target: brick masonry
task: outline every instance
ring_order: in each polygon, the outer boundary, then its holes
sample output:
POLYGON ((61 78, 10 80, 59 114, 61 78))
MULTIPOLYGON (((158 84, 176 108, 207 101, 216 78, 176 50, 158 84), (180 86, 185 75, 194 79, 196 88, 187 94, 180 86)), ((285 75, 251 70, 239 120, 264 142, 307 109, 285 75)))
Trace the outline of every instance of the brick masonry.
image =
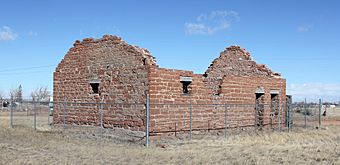
MULTIPOLYGON (((128 44, 118 37, 105 34, 103 38, 95 40, 90 38, 75 42, 74 47, 69 50, 54 72, 54 83, 53 96, 55 102, 67 101, 74 104, 82 102, 95 103, 101 102, 108 103, 103 107, 104 115, 104 128, 121 127, 132 130, 141 131, 145 130, 145 113, 146 93, 150 95, 150 132, 154 135, 177 131, 187 131, 189 127, 189 109, 192 108, 193 130, 205 130, 222 129, 225 125, 225 108, 227 108, 228 127, 246 127, 256 125, 254 104, 256 99, 255 90, 265 91, 261 101, 266 104, 280 100, 282 106, 281 117, 283 123, 285 118, 286 82, 279 74, 272 71, 264 65, 258 64, 252 60, 249 52, 238 46, 231 46, 222 51, 219 57, 215 59, 204 74, 195 74, 191 71, 160 68, 147 50, 128 44), (179 79, 184 76, 193 78, 188 88, 189 93, 183 94, 183 85, 179 79), (90 82, 99 82, 98 94, 93 93, 90 82), (278 91, 278 96, 271 95, 270 91, 278 91), (192 107, 188 106, 191 101, 192 107)), ((88 104, 69 109, 67 123, 81 125, 98 125, 99 115, 97 104, 88 104)), ((54 116, 55 124, 61 124, 63 120, 63 108, 56 106, 54 116)), ((270 124, 270 113, 276 110, 266 105, 263 114, 263 125, 270 124)), ((272 122, 277 123, 277 116, 272 122)))
MULTIPOLYGON (((116 36, 105 35, 103 38, 96 40, 89 38, 83 40, 82 42, 76 41, 73 48, 72 47, 57 67, 54 75, 53 96, 55 102, 61 102, 65 101, 70 102, 67 119, 66 122, 70 124, 85 125, 99 125, 98 104, 79 104, 80 108, 72 108, 75 104, 71 105, 71 103, 96 103, 103 102, 112 104, 103 107, 104 113, 104 127, 122 127, 134 130, 144 130, 146 90, 148 90, 148 68, 155 65, 153 58, 146 49, 142 49, 128 44, 116 36), (93 93, 90 82, 99 80, 100 84, 98 94, 93 93), (137 107, 127 106, 122 104, 138 104, 137 107)), ((63 121, 63 107, 55 106, 54 120, 55 124, 61 124, 63 121)))

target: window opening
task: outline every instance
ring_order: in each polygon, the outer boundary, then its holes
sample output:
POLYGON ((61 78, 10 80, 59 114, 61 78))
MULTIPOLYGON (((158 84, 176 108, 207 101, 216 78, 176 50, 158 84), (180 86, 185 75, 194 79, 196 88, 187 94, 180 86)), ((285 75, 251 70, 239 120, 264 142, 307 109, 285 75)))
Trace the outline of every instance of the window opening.
POLYGON ((276 115, 278 115, 278 103, 279 105, 278 100, 278 96, 280 95, 276 94, 271 94, 271 105, 272 113, 276 115))
POLYGON ((93 94, 99 94, 99 83, 90 83, 92 90, 93 94))
POLYGON ((183 94, 189 94, 190 93, 189 88, 190 83, 191 85, 192 79, 191 77, 180 77, 180 81, 182 84, 182 88, 183 94))
POLYGON ((189 91, 188 86, 189 86, 191 82, 189 82, 183 81, 185 82, 181 82, 183 86, 183 94, 189 94, 189 91))

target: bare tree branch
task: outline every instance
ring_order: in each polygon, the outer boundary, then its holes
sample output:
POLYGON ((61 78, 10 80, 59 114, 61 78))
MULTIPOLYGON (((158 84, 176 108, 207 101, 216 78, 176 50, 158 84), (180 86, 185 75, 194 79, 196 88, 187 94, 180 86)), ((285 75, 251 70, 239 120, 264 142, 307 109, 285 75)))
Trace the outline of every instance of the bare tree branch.
POLYGON ((19 87, 14 89, 11 89, 10 92, 10 97, 12 101, 18 102, 22 102, 23 98, 21 97, 23 96, 22 87, 20 84, 19 87))
POLYGON ((1 89, 0 91, 0 100, 3 100, 5 97, 4 93, 1 89))
POLYGON ((50 95, 51 97, 51 92, 49 91, 47 86, 39 86, 41 87, 37 87, 34 91, 32 91, 30 95, 33 101, 49 101, 50 95))

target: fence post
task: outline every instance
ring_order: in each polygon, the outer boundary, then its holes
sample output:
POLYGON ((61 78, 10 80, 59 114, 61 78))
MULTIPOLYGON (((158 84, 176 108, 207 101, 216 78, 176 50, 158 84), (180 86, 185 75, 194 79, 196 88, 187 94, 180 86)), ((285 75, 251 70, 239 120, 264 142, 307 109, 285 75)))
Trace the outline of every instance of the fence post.
POLYGON ((149 147, 149 111, 150 105, 149 94, 146 94, 146 147, 149 147))
POLYGON ((51 119, 50 121, 50 116, 51 114, 53 118, 53 114, 51 113, 53 113, 52 109, 54 109, 55 105, 54 107, 54 102, 50 100, 49 99, 48 107, 49 111, 48 109, 48 127, 51 128, 52 126, 51 119))
POLYGON ((10 121, 9 125, 10 123, 10 128, 13 128, 13 110, 14 106, 13 101, 11 101, 10 112, 10 121))
POLYGON ((292 104, 294 103, 290 102, 290 104, 288 106, 288 110, 289 114, 288 115, 289 119, 289 123, 288 126, 289 130, 287 131, 291 131, 293 128, 293 122, 294 118, 293 113, 294 112, 293 109, 293 105, 292 104))
POLYGON ((289 106, 287 102, 287 98, 286 101, 286 126, 288 130, 287 130, 289 133, 290 129, 289 131, 290 127, 290 123, 289 110, 289 106))
POLYGON ((288 133, 290 131, 291 125, 290 126, 291 122, 291 119, 290 112, 291 114, 290 110, 291 112, 290 107, 291 106, 287 98, 286 100, 286 126, 288 129, 288 133))
POLYGON ((48 128, 50 128, 50 118, 51 110, 50 106, 51 102, 49 100, 48 107, 48 120, 47 125, 48 123, 48 128))
POLYGON ((191 94, 190 97, 189 104, 190 118, 190 126, 189 139, 191 142, 192 138, 192 103, 191 94))
POLYGON ((281 129, 281 107, 280 102, 281 104, 280 100, 280 96, 278 96, 278 130, 280 133, 281 129))
POLYGON ((224 135, 226 139, 227 135, 227 106, 226 102, 224 106, 225 114, 224 118, 225 122, 225 130, 224 135))
POLYGON ((304 127, 307 128, 307 106, 306 99, 305 97, 304 108, 304 118, 305 120, 304 127))
POLYGON ((103 124, 103 113, 104 115, 103 110, 103 102, 102 100, 99 104, 99 108, 100 118, 100 129, 101 133, 100 131, 102 138, 103 136, 103 127, 104 129, 103 124))
POLYGON ((258 124, 258 120, 257 115, 258 106, 259 105, 255 104, 254 110, 255 124, 254 122, 255 133, 258 129, 258 125, 256 124, 258 124))
POLYGON ((285 118, 286 124, 285 122, 285 127, 287 127, 289 132, 289 125, 288 122, 289 124, 288 110, 287 101, 287 97, 285 98, 286 100, 286 105, 285 118))
POLYGON ((103 107, 102 103, 103 104, 102 100, 100 103, 99 101, 99 111, 100 123, 100 127, 103 128, 103 110, 102 105, 103 107))
POLYGON ((319 127, 320 129, 322 124, 321 121, 321 113, 322 105, 322 101, 323 100, 319 99, 319 127))
POLYGON ((64 100, 64 104, 63 117, 63 128, 65 131, 66 127, 66 116, 67 102, 65 97, 64 100))
POLYGON ((175 137, 177 137, 177 122, 175 122, 175 137))
POLYGON ((34 131, 36 131, 36 117, 37 113, 35 112, 37 112, 36 108, 37 110, 36 106, 36 102, 34 100, 33 102, 33 106, 34 110, 33 108, 34 116, 34 131))

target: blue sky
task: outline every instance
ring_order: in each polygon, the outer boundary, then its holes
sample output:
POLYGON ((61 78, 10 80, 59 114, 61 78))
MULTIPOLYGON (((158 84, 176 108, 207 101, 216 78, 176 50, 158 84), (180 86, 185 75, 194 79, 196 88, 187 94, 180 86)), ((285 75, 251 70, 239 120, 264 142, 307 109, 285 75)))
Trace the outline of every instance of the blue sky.
POLYGON ((306 97, 311 100, 315 100, 320 97, 325 100, 340 101, 340 76, 338 76, 340 60, 339 54, 340 50, 340 2, 335 0, 301 0, 297 1, 291 0, 280 1, 276 0, 228 0, 196 1, 192 0, 180 1, 161 0, 141 1, 136 0, 114 1, 105 0, 96 2, 87 0, 71 1, 34 0, 19 1, 14 0, 1 3, 0 18, 0 55, 1 59, 0 72, 0 91, 7 95, 11 89, 21 84, 24 90, 24 96, 28 97, 30 92, 38 86, 48 86, 52 91, 52 74, 56 66, 71 47, 75 40, 90 37, 99 38, 106 34, 118 35, 131 44, 146 48, 155 56, 158 63, 161 67, 192 70, 196 73, 203 73, 207 68, 212 60, 218 57, 220 52, 230 45, 239 45, 247 49, 258 63, 264 63, 275 71, 280 72, 287 81, 287 92, 297 99, 306 97))

